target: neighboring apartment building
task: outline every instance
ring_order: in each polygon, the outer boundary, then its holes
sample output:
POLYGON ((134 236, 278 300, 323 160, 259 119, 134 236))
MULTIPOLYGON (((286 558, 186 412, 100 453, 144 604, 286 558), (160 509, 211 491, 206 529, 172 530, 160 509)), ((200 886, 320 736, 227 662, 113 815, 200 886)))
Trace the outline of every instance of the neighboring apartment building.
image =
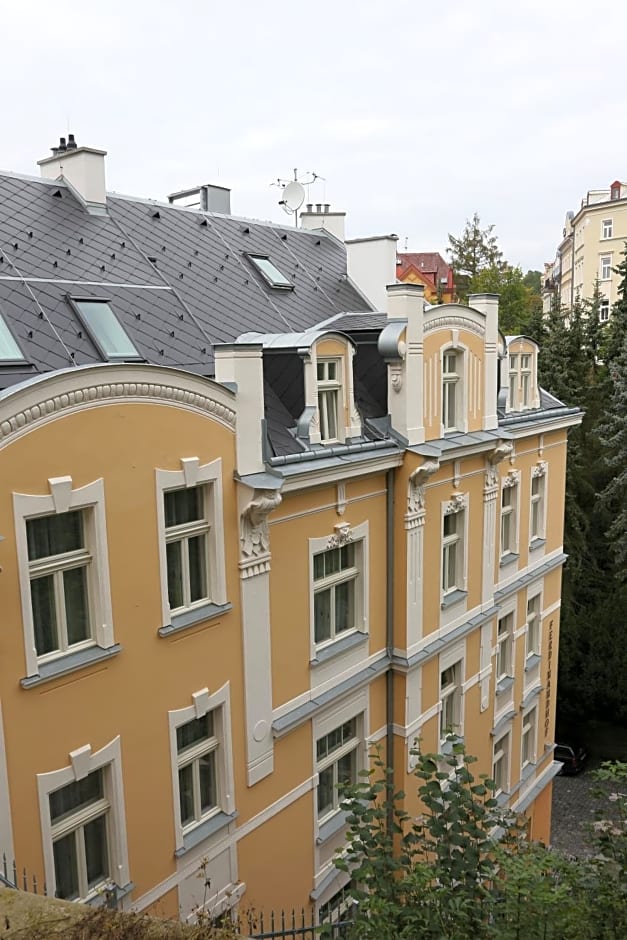
POLYGON ((399 281, 408 283, 421 284, 424 288, 426 301, 432 304, 453 302, 455 298, 453 275, 453 270, 438 252, 407 252, 398 254, 397 265, 397 277, 399 281))
POLYGON ((409 775, 415 738, 434 751, 453 730, 497 783, 499 799, 527 815, 531 836, 549 841, 553 749, 567 431, 581 416, 537 387, 537 346, 526 337, 503 337, 498 330, 498 298, 489 294, 425 310, 422 285, 388 286, 386 312, 373 311, 346 277, 346 250, 338 236, 248 221, 211 211, 212 187, 201 190, 202 211, 106 194, 103 151, 77 147, 42 161, 43 180, 0 173, 0 599, 3 626, 0 665, 0 849, 60 896, 89 901, 109 884, 123 907, 193 919, 195 909, 315 905, 321 913, 347 882, 331 862, 345 832, 336 783, 356 779, 373 743, 384 745, 411 812, 418 808, 409 775))
POLYGON ((566 309, 570 309, 576 297, 587 299, 591 297, 597 280, 603 297, 600 313, 601 321, 609 319, 611 308, 618 298, 619 277, 613 270, 620 261, 627 238, 627 183, 616 180, 605 190, 592 190, 587 193, 578 212, 568 212, 565 221, 562 240, 558 246, 557 259, 558 276, 556 280, 561 302, 566 309))

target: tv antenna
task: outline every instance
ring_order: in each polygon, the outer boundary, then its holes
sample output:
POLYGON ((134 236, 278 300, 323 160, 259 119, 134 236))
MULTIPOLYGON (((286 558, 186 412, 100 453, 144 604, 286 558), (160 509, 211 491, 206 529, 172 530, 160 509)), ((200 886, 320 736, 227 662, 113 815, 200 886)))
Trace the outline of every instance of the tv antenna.
POLYGON ((298 211, 305 200, 306 192, 305 187, 319 179, 324 179, 313 171, 307 171, 299 181, 297 168, 294 168, 294 178, 290 180, 277 179, 276 183, 270 184, 282 187, 282 192, 279 204, 288 215, 294 215, 295 219, 295 225, 298 226, 298 211))

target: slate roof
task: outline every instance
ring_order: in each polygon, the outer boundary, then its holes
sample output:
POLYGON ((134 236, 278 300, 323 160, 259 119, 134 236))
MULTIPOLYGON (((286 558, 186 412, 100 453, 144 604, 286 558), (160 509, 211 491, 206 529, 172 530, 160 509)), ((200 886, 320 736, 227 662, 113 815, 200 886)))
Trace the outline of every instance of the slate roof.
POLYGON ((74 297, 107 299, 141 355, 149 362, 183 368, 205 375, 213 375, 213 344, 233 341, 245 331, 300 332, 344 311, 367 311, 368 304, 347 278, 345 247, 324 233, 219 215, 111 194, 107 196, 108 216, 89 215, 63 183, 0 173, 0 312, 17 339, 26 359, 24 365, 0 366, 0 389, 48 370, 103 361, 66 299, 69 293, 74 297), (263 279, 246 256, 250 253, 268 255, 295 288, 275 291, 263 279))

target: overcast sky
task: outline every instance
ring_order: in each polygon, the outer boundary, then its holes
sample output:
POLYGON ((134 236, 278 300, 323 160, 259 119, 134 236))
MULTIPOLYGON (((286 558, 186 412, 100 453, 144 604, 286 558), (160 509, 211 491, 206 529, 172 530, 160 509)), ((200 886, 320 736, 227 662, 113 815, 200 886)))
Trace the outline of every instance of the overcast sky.
POLYGON ((105 0, 0 0, 1 168, 38 176, 36 163, 69 128, 80 143, 107 150, 107 185, 110 190, 163 199, 167 193, 203 182, 231 186, 234 213, 287 222, 272 181, 313 170, 327 181, 310 187, 310 198, 347 211, 347 237, 396 232, 401 250, 445 250, 448 231, 458 235, 475 209, 485 224, 493 223, 507 259, 535 269, 554 256, 566 211, 577 206, 585 192, 627 175, 627 1, 603 5, 585 0, 450 0, 438 3, 402 0, 230 0, 105 0))

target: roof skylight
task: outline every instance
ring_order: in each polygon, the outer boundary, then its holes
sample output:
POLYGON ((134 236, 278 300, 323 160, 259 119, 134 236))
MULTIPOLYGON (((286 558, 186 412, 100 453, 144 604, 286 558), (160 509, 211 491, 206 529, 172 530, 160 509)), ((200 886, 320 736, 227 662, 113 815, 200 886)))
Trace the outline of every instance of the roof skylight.
POLYGON ((111 360, 120 360, 141 359, 142 357, 121 324, 107 301, 103 300, 79 299, 70 298, 72 305, 78 314, 93 341, 104 358, 111 360))
POLYGON ((294 289, 294 283, 281 273, 281 272, 267 256, 253 255, 248 255, 250 260, 264 279, 271 287, 281 289, 294 289))
POLYGON ((24 357, 13 335, 0 312, 0 362, 4 363, 19 362, 24 362, 24 357))

